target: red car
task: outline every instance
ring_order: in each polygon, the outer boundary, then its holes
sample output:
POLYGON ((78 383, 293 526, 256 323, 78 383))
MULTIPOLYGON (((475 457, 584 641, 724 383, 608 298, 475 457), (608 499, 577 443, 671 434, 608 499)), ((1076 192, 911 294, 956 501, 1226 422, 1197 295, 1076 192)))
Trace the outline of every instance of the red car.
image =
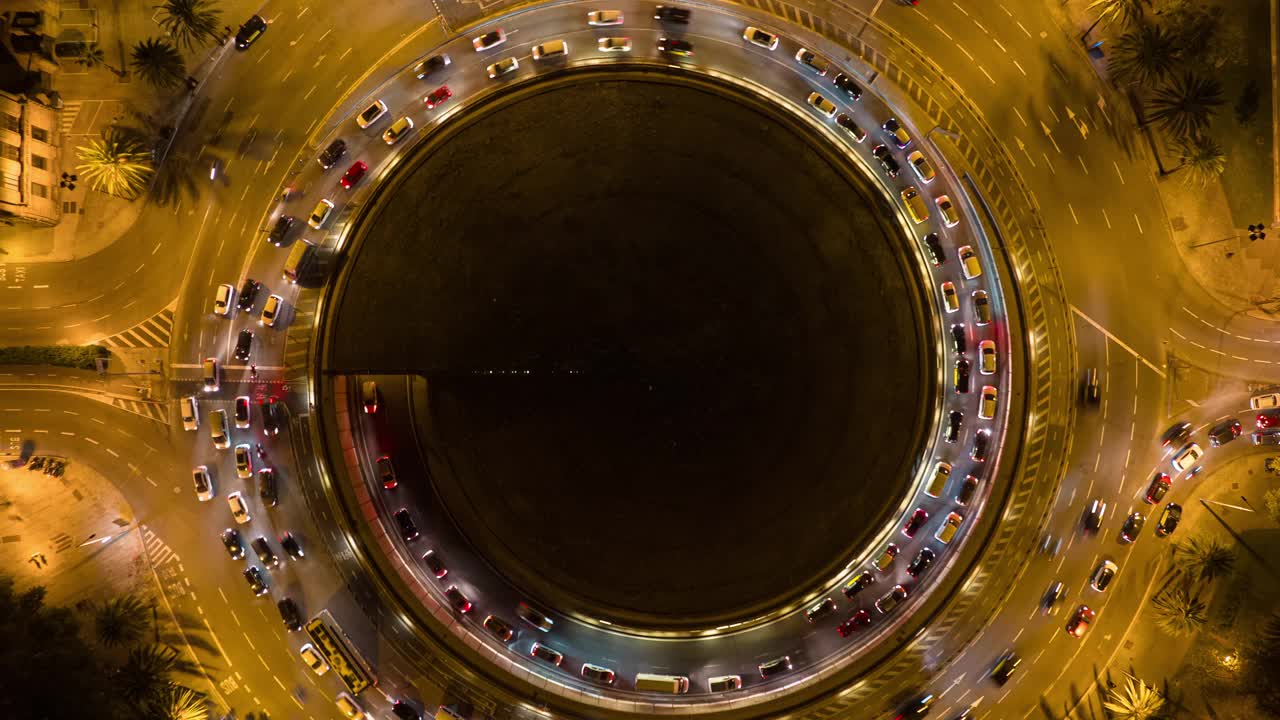
POLYGON ((1171 486, 1170 475, 1163 473, 1157 473, 1152 479, 1145 496, 1146 502, 1153 504, 1159 503, 1167 493, 1171 486))
POLYGON ((1256 425, 1259 430, 1263 430, 1273 428, 1280 427, 1280 414, 1268 413, 1259 413, 1256 418, 1256 425))
POLYGON ((363 178, 368 169, 367 164, 363 161, 356 161, 343 175, 340 182, 343 188, 350 189, 363 178))
POLYGON ((847 620, 837 627, 838 634, 842 637, 846 637, 859 629, 864 628, 870 625, 872 621, 870 613, 866 609, 861 609, 856 612, 847 620))
POLYGON ((442 85, 424 98, 424 103, 427 109, 433 109, 439 105, 443 104, 447 100, 452 97, 452 93, 447 85, 442 85))
POLYGON ((917 508, 914 512, 902 530, 903 534, 910 538, 914 537, 916 533, 927 521, 929 516, 927 512, 921 508, 917 508))
POLYGON ((1078 638, 1083 636, 1087 631, 1090 624, 1094 619, 1096 615, 1089 607, 1081 604, 1065 627, 1066 631, 1071 635, 1078 638))

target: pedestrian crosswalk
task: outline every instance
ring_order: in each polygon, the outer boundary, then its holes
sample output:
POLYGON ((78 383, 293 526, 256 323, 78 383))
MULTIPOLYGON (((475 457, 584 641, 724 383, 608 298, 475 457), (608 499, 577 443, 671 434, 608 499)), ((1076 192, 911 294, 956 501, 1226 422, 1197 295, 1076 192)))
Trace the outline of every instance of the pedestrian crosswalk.
POLYGON ((168 405, 159 402, 112 398, 111 402, 112 406, 141 416, 167 425, 169 421, 168 405))
POLYGON ((124 331, 98 341, 109 348, 127 348, 131 349, 146 348, 164 348, 168 346, 173 327, 174 309, 172 305, 148 319, 124 331))
POLYGON ((142 526, 144 543, 152 566, 157 568, 168 562, 180 562, 179 556, 157 535, 148 526, 142 526))
POLYGON ((63 106, 60 117, 60 129, 62 137, 69 134, 83 106, 83 101, 66 101, 63 106))

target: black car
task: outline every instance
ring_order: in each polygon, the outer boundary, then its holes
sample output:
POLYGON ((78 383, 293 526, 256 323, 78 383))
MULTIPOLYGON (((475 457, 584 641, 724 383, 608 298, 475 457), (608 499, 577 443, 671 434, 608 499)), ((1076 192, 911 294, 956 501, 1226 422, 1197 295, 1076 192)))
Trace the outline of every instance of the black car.
POLYGON ((1012 676, 1021 662, 1021 658, 1012 651, 1007 651, 1000 658, 991 672, 990 677, 996 684, 1001 686, 1005 685, 1012 676))
POLYGON ((1139 512, 1132 512, 1126 519, 1121 530, 1121 537, 1124 542, 1134 542, 1145 525, 1145 516, 1139 512))
POLYGON ((263 418, 263 430, 264 434, 269 436, 278 434, 283 418, 283 410, 281 404, 274 395, 262 404, 263 418))
POLYGON ((262 287, 260 283, 248 277, 242 285, 237 303, 239 309, 246 312, 251 311, 255 304, 257 295, 262 287))
POLYGON ((237 530, 228 527, 220 536, 223 544, 232 560, 239 560, 243 558, 245 554, 240 535, 237 530))
POLYGON ((259 536, 252 541, 252 546, 260 562, 266 567, 274 567, 279 565, 279 558, 270 547, 265 537, 259 536))
POLYGON ((448 574, 447 568, 437 553, 433 550, 428 550, 422 557, 422 561, 438 580, 444 577, 448 574))
POLYGON ((866 138, 866 134, 846 113, 840 113, 835 120, 836 124, 846 131, 856 142, 861 142, 866 138))
POLYGON ((1242 424, 1233 417, 1211 429, 1209 435, 1211 447, 1217 447, 1232 441, 1238 437, 1242 431, 1242 424))
POLYGON ((404 541, 409 542, 417 539, 420 534, 407 509, 402 508, 394 513, 394 517, 399 528, 402 537, 404 541))
POLYGON ((1182 512, 1181 506, 1174 503, 1168 503, 1161 515, 1156 525, 1155 532, 1161 536, 1167 536, 1173 533, 1178 525, 1182 512))
POLYGON ((466 597, 456 586, 451 586, 445 590, 445 595, 451 605, 457 612, 464 614, 469 612, 473 608, 473 604, 466 597))
POLYGON ((971 459, 977 462, 985 462, 986 457, 990 441, 990 431, 985 429, 976 431, 974 438, 974 442, 970 454, 971 459))
POLYGON ((767 680, 778 675, 788 672, 792 669, 792 664, 789 656, 783 656, 761 664, 757 667, 763 680, 767 680))
POLYGON ((280 539, 280 543, 285 551, 292 559, 296 560, 305 556, 304 552, 301 548, 295 536, 290 532, 286 532, 280 539))
POLYGON ((951 443, 956 442, 963 424, 963 414, 959 411, 954 410, 949 413, 946 431, 944 438, 946 442, 951 443))
POLYGON ((936 557, 935 552, 929 548, 922 548, 913 559, 907 568, 907 572, 913 577, 917 577, 927 570, 936 557))
POLYGON ((235 46, 240 50, 246 50, 264 32, 267 27, 267 22, 260 16, 255 14, 248 19, 239 29, 235 37, 235 46))
POLYGON ((943 265, 946 260, 946 254, 940 239, 936 233, 929 233, 923 239, 930 261, 935 267, 943 265))
POLYGON ((962 354, 966 352, 967 348, 966 333, 966 327, 962 324, 955 324, 951 326, 951 334, 953 347, 953 351, 957 354, 962 354))
POLYGON ((847 598, 852 599, 861 591, 875 582, 875 578, 872 572, 868 570, 864 570, 863 572, 856 576, 844 585, 843 591, 847 598))
POLYGON ((302 616, 295 602, 290 598, 286 597, 278 602, 277 606, 285 626, 290 631, 297 631, 302 629, 302 616))
POLYGON ((344 140, 340 138, 332 141, 326 149, 319 155, 317 159, 321 167, 325 170, 332 168, 346 153, 346 144, 344 140))
POLYGON ((233 354, 236 359, 242 361, 248 361, 254 336, 251 330, 245 329, 240 331, 233 354))
POLYGON ((1045 612, 1051 611, 1060 601, 1064 599, 1067 593, 1067 588, 1064 582, 1060 581, 1056 581, 1049 586, 1042 599, 1043 608, 1045 612))
POLYGON ((899 717, 904 719, 927 714, 935 696, 931 694, 927 694, 919 697, 901 707, 899 717))
POLYGON ((255 596, 260 596, 268 593, 268 588, 262 572, 255 566, 249 566, 243 573, 244 576, 255 596))
POLYGON ((900 165, 893 156, 891 152, 884 144, 874 146, 872 150, 873 156, 878 160, 887 176, 891 178, 896 178, 900 170, 900 165))
POLYGON ((863 91, 854 83, 852 79, 843 73, 838 73, 833 80, 834 85, 840 90, 852 101, 856 101, 860 99, 863 91))
POLYGON ((970 389, 971 363, 964 357, 956 359, 954 367, 953 380, 954 390, 958 393, 968 393, 970 389))
POLYGON ((268 236, 268 241, 276 247, 282 247, 285 243, 288 233, 296 222, 296 220, 293 216, 283 215, 278 217, 268 236))
POLYGON ((654 18, 663 22, 683 24, 688 24, 691 17, 691 11, 680 7, 659 5, 655 9, 654 18))
POLYGON ((273 468, 263 468, 258 471, 259 489, 260 497, 265 506, 274 507, 278 504, 278 488, 276 472, 273 468))
POLYGON ((671 38, 664 37, 659 39, 657 46, 661 52, 682 56, 689 56, 693 54, 693 45, 687 41, 671 38))
POLYGON ((1164 432, 1162 436, 1161 443, 1162 447, 1177 446, 1183 445, 1190 437, 1192 429, 1191 423, 1187 422, 1182 422, 1174 425, 1164 432))
POLYGON ((421 720, 421 715, 414 708, 403 701, 396 701, 393 705, 392 709, 395 716, 401 720, 421 720))
POLYGON ((1100 499, 1094 499, 1091 503, 1088 511, 1085 517, 1085 529, 1089 532, 1097 532, 1100 528, 1104 518, 1106 509, 1106 502, 1100 499))
POLYGON ((416 65, 414 69, 414 74, 417 79, 425 79, 434 73, 444 69, 451 64, 451 59, 449 55, 445 54, 438 54, 432 56, 416 65))
POLYGON ((956 495, 955 500, 959 505, 967 505, 972 499, 978 487, 979 483, 978 479, 972 475, 967 475, 956 495))

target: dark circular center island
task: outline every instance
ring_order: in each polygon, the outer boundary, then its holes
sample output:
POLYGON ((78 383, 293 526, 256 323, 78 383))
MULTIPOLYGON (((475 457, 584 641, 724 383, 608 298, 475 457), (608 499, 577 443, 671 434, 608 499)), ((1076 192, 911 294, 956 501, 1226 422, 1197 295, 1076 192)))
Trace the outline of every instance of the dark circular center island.
POLYGON ((569 73, 502 94, 449 122, 410 155, 363 215, 333 324, 327 371, 425 376, 429 400, 416 417, 419 444, 427 453, 431 491, 476 553, 528 597, 557 610, 635 627, 685 629, 749 619, 834 577, 901 506, 932 403, 937 367, 921 304, 927 295, 909 266, 888 205, 842 154, 798 119, 725 86, 651 70, 569 73))

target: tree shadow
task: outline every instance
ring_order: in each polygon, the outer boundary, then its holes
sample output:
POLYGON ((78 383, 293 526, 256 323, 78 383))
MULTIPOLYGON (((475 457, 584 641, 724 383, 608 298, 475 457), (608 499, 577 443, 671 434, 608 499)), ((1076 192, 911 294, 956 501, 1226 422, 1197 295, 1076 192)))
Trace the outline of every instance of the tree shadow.
POLYGON ((195 177, 196 169, 194 159, 185 151, 173 149, 156 170, 155 176, 148 191, 150 200, 160 206, 168 206, 177 204, 185 198, 193 200, 198 196, 198 186, 195 177))

